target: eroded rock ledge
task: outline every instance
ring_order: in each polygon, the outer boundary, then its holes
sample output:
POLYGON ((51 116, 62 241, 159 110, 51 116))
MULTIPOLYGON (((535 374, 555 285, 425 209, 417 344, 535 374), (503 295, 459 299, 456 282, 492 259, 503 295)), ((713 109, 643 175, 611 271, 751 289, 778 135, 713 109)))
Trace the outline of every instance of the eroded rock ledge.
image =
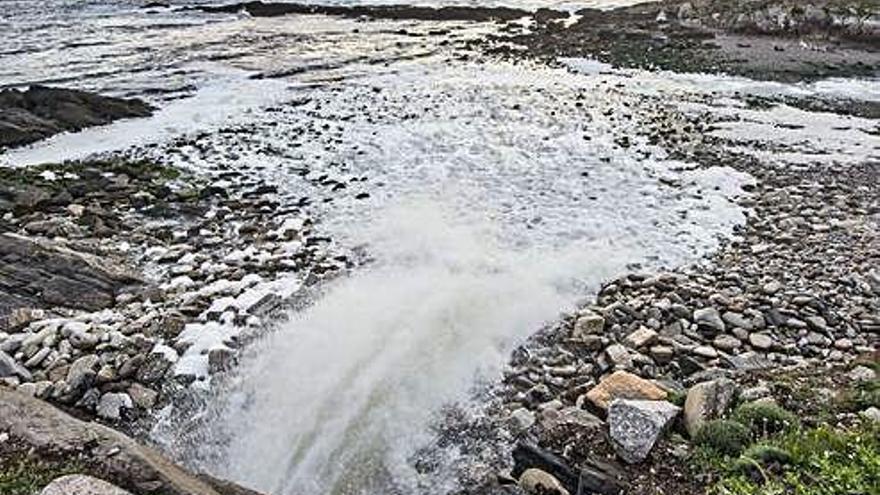
POLYGON ((82 91, 33 85, 25 91, 10 89, 0 91, 0 149, 28 144, 65 131, 77 131, 88 127, 106 124, 119 119, 133 117, 144 117, 152 114, 153 108, 141 100, 108 97, 82 91))
POLYGON ((76 465, 79 472, 108 481, 134 494, 203 495, 257 495, 257 493, 234 484, 191 472, 177 465, 153 449, 139 444, 125 435, 99 424, 79 420, 43 401, 0 386, 0 435, 4 436, 0 444, 0 466, 16 456, 38 456, 43 463, 76 465))

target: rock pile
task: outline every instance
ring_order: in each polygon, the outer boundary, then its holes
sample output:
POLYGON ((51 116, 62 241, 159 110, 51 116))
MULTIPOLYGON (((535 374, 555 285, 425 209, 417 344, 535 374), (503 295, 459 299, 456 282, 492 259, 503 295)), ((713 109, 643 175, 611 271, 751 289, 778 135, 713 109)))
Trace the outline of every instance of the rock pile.
POLYGON ((140 417, 163 402, 163 393, 196 383, 204 386, 212 375, 230 369, 245 331, 259 331, 266 316, 300 290, 348 267, 348 258, 337 252, 330 241, 312 233, 310 218, 297 209, 283 208, 272 199, 275 189, 243 177, 231 176, 208 182, 168 168, 145 163, 111 161, 68 164, 2 172, 0 183, 4 227, 8 232, 0 237, 0 282, 4 287, 2 327, 0 331, 0 380, 26 394, 47 399, 111 421, 140 417))

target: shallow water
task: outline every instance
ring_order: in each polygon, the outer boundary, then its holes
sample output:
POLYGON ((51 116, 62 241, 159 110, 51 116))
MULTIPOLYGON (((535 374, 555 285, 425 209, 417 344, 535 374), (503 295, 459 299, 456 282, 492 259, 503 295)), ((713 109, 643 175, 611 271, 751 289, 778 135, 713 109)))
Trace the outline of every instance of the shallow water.
MULTIPOLYGON (((725 169, 696 170, 667 158, 667 151, 650 145, 640 133, 660 109, 699 110, 712 106, 747 120, 723 126, 718 132, 743 133, 806 117, 789 108, 781 115, 747 110, 731 96, 736 92, 845 92, 859 84, 845 81, 807 87, 773 86, 729 78, 614 71, 596 62, 570 61, 558 69, 462 59, 447 44, 477 37, 493 27, 462 23, 367 22, 310 15, 269 19, 164 11, 148 15, 135 2, 93 2, 58 9, 69 2, 13 2, 22 9, 0 20, 0 27, 14 30, 15 43, 0 54, 0 87, 42 82, 147 98, 161 108, 154 117, 61 136, 0 156, 0 163, 16 165, 115 152, 158 159, 210 175, 234 168, 280 186, 282 197, 292 204, 307 196, 320 229, 345 247, 364 246, 373 261, 328 287, 322 298, 251 348, 232 389, 223 393, 205 428, 217 440, 200 447, 175 443, 175 434, 158 439, 175 455, 186 451, 191 463, 270 493, 409 493, 427 484, 440 494, 449 487, 420 477, 408 461, 415 450, 431 440, 426 425, 445 402, 465 400, 478 377, 495 377, 513 346, 606 279, 629 268, 655 268, 688 262, 711 250, 745 216, 731 200, 749 178, 725 169), (342 191, 322 186, 321 175, 346 183, 342 191), (189 143, 174 143, 175 138, 199 135, 189 143), (285 76, 253 79, 255 74, 285 76)), ((857 118, 833 140, 856 160, 865 157, 857 118)), ((820 141, 823 129, 841 125, 831 116, 817 128, 779 131, 798 143, 800 132, 820 141)))

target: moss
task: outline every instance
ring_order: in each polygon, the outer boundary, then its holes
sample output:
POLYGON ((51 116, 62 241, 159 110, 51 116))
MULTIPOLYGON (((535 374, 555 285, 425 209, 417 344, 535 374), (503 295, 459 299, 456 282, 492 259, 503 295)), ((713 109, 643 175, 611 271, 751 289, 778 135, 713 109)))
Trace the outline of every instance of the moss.
POLYGON ((698 430, 694 437, 694 442, 699 446, 719 454, 732 456, 737 455, 747 446, 750 440, 750 430, 742 424, 736 421, 720 419, 709 421, 698 430))
POLYGON ((80 472, 79 465, 50 462, 27 456, 13 454, 0 457, 0 494, 7 495, 32 495, 38 492, 50 482, 57 477, 80 472))
POLYGON ((766 402, 748 402, 737 407, 732 416, 734 420, 746 426, 755 438, 767 437, 780 432, 795 429, 800 423, 795 415, 774 403, 766 402))

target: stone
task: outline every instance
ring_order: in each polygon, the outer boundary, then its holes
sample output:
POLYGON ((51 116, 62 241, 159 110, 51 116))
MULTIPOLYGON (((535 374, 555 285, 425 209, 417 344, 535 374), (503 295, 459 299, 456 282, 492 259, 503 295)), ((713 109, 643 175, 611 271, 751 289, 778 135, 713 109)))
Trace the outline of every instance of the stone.
POLYGON ((227 371, 231 369, 234 362, 235 354, 232 350, 224 347, 211 349, 208 354, 209 373, 213 374, 227 371))
POLYGON ((156 404, 158 397, 158 392, 150 388, 144 386, 138 383, 133 383, 127 390, 128 395, 130 396, 135 405, 143 409, 150 410, 156 404))
POLYGON ((522 406, 511 413, 510 417, 514 426, 517 430, 522 431, 529 429, 536 421, 535 414, 522 406))
POLYGON ((0 126, 4 131, 0 136, 0 147, 22 146, 64 131, 75 131, 88 127, 109 123, 120 118, 133 117, 145 117, 152 114, 152 107, 141 100, 107 97, 83 91, 37 85, 32 85, 26 90, 7 89, 0 92, 0 126))
POLYGON ((858 382, 867 382, 873 380, 877 378, 877 374, 874 370, 870 368, 865 366, 860 365, 855 367, 848 373, 848 377, 852 380, 858 382))
POLYGON ((749 335, 749 343, 755 348, 761 350, 769 350, 773 345, 773 340, 771 336, 765 333, 753 333, 749 335))
POLYGON ((736 383, 732 380, 725 378, 720 378, 715 380, 698 383, 689 389, 684 406, 684 425, 689 434, 693 437, 699 429, 705 422, 723 417, 732 405, 737 389, 736 383))
POLYGON ((817 331, 824 332, 828 330, 828 325, 826 320, 820 316, 811 316, 804 319, 809 328, 817 331))
POLYGON ((872 406, 860 412, 859 415, 874 422, 880 423, 880 410, 876 407, 872 406))
POLYGON ((713 346, 718 349, 725 352, 730 352, 734 351, 742 346, 742 342, 737 338, 731 335, 724 334, 716 337, 713 341, 713 346))
POLYGON ((101 398, 97 406, 96 411, 99 416, 105 419, 112 420, 120 420, 123 410, 131 409, 134 406, 132 400, 127 393, 105 393, 101 398))
POLYGON ((697 346, 691 351, 696 355, 704 358, 711 359, 718 357, 718 353, 716 349, 711 346, 702 345, 704 346, 697 346))
POLYGON ((853 344, 852 340, 845 338, 839 338, 834 343, 834 347, 839 350, 848 350, 852 348, 853 344))
POLYGON ((519 481, 520 487, 527 493, 533 495, 570 495, 569 493, 555 477, 548 473, 539 469, 531 468, 521 474, 519 481))
POLYGON ((751 321, 745 318, 742 314, 734 312, 729 311, 722 314, 722 319, 726 325, 735 328, 742 328, 750 331, 753 330, 754 326, 751 321))
POLYGON ((703 328, 707 328, 716 332, 723 332, 725 329, 725 325, 717 310, 713 308, 701 308, 703 309, 698 309, 693 312, 693 321, 703 328))
POLYGON ((43 488, 39 495, 130 495, 130 493, 116 486, 94 477, 80 474, 73 474, 60 477, 55 479, 43 488))
POLYGON ((124 287, 143 285, 144 281, 139 275, 107 258, 78 252, 52 242, 11 233, 0 234, 0 286, 8 288, 0 293, 0 319, 4 319, 9 308, 20 307, 24 305, 35 308, 60 306, 91 311, 103 309, 113 305, 115 294, 124 287))
POLYGON ((641 327, 629 334, 624 340, 624 344, 625 344, 635 349, 638 349, 654 342, 658 335, 656 331, 646 327, 641 327))
POLYGON ((765 294, 769 295, 773 295, 782 290, 783 286, 781 283, 775 280, 771 280, 764 284, 763 284, 761 289, 765 294))
POLYGON ((628 350, 622 344, 612 344, 605 349, 605 355, 609 361, 613 366, 627 368, 632 367, 632 358, 628 350))
POLYGON ((675 354, 674 348, 672 346, 660 345, 655 345, 657 346, 652 346, 649 350, 650 355, 657 363, 664 364, 671 362, 675 354))
POLYGON ((66 381, 72 393, 78 395, 93 384, 96 376, 96 367, 98 363, 98 357, 91 354, 80 357, 70 367, 67 374, 66 381))
POLYGON ((582 338, 588 335, 602 334, 605 323, 605 319, 600 315, 593 312, 586 312, 577 319, 575 323, 572 336, 575 338, 582 338))
POLYGON ((615 372, 601 380, 599 384, 592 388, 586 395, 587 399, 597 407, 603 410, 607 409, 608 405, 615 399, 654 400, 661 400, 667 398, 667 392, 653 383, 629 372, 620 370, 615 372))
POLYGON ((519 442, 513 450, 512 454, 514 465, 511 472, 513 476, 520 477, 526 470, 534 468, 545 472, 556 478, 569 493, 578 493, 602 495, 616 495, 621 493, 624 487, 619 480, 623 479, 623 473, 615 466, 598 457, 592 457, 588 456, 577 470, 567 464, 565 460, 556 455, 528 442, 519 442))
POLYGON ((33 378, 29 371, 20 364, 12 357, 0 350, 0 378, 15 377, 25 381, 29 381, 33 378))
POLYGON ((680 408, 666 401, 616 399, 610 405, 608 412, 609 434, 616 452, 621 459, 628 463, 633 464, 641 462, 645 460, 663 433, 680 412, 680 408))
POLYGON ((551 420, 547 422, 550 426, 555 425, 571 425, 583 428, 589 429, 601 427, 604 424, 602 420, 587 411, 575 406, 571 406, 560 409, 553 415, 551 420))

